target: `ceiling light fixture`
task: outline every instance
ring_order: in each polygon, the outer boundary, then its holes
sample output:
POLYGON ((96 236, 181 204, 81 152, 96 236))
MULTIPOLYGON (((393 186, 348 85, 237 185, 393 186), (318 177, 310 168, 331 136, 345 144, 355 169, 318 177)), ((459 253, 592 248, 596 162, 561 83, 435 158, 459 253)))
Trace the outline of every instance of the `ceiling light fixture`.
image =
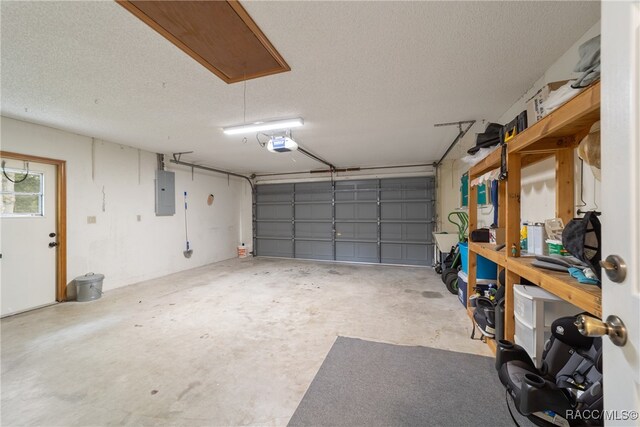
POLYGON ((288 119, 269 121, 263 121, 223 128, 223 132, 228 135, 233 135, 237 134, 259 132, 263 131, 287 129, 301 126, 305 123, 302 118, 294 118, 292 119, 288 119))

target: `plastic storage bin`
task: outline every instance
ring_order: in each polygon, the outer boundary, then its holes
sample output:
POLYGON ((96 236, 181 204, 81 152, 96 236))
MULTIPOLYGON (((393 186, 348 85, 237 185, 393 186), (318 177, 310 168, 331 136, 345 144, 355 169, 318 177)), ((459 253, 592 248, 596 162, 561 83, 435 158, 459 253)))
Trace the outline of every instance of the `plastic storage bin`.
POLYGON ((550 339, 551 335, 550 328, 545 328, 541 330, 525 323, 516 316, 515 319, 515 334, 514 339, 516 344, 523 347, 531 357, 536 367, 541 368, 542 354, 544 348, 544 344, 550 339), (544 343, 540 347, 540 342, 544 343))
MULTIPOLYGON (((495 280, 497 277, 497 264, 477 254, 477 258, 476 277, 479 279, 484 279, 495 280)), ((462 265, 462 271, 468 275, 468 244, 465 242, 459 242, 458 245, 460 249, 460 253, 462 265)))
POLYGON ((527 285, 514 285, 514 299, 515 337, 516 343, 524 347, 539 368, 545 343, 551 336, 550 328, 553 321, 561 317, 579 314, 582 310, 548 292, 540 287, 527 285))

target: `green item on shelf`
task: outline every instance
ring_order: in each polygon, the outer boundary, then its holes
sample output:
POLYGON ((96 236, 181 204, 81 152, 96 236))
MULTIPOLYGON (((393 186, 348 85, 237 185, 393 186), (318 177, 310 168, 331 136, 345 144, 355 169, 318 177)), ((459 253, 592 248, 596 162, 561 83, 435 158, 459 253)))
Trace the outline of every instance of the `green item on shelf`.
MULTIPOLYGON (((461 195, 461 207, 467 207, 469 202, 468 198, 469 194, 469 177, 468 173, 462 174, 461 181, 460 191, 461 195)), ((487 188, 487 184, 481 184, 476 187, 477 195, 477 201, 478 205, 485 205, 488 203, 487 188)))
POLYGON ((550 255, 559 255, 566 256, 570 254, 567 252, 562 244, 562 242, 557 240, 547 239, 546 242, 548 246, 548 251, 550 255))

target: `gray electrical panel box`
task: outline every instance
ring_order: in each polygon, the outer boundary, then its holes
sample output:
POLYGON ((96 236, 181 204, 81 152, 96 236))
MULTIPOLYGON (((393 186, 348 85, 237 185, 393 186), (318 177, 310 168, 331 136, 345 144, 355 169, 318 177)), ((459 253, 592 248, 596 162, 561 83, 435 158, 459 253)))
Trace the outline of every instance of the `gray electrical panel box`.
POLYGON ((156 216, 170 216, 175 214, 175 176, 174 172, 160 170, 156 170, 155 189, 155 208, 156 216))

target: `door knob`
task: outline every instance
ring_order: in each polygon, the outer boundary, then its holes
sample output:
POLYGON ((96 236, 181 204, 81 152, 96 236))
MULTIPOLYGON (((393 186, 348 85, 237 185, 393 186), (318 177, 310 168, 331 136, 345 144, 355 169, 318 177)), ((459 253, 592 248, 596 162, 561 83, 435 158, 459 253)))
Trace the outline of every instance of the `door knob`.
POLYGON ((607 335, 614 344, 618 346, 624 346, 627 341, 627 332, 626 327, 623 322, 618 316, 612 315, 608 316, 605 323, 593 317, 585 315, 579 315, 574 323, 580 333, 585 336, 590 337, 597 337, 607 335))
POLYGON ((605 271, 610 280, 617 283, 624 281, 626 274, 627 268, 626 264, 622 258, 617 255, 610 255, 604 260, 600 261, 600 265, 605 271))
POLYGON ((56 233, 52 232, 47 235, 51 238, 52 238, 56 237, 56 233))
POLYGON ((58 242, 51 242, 47 245, 51 248, 58 246, 58 242))

